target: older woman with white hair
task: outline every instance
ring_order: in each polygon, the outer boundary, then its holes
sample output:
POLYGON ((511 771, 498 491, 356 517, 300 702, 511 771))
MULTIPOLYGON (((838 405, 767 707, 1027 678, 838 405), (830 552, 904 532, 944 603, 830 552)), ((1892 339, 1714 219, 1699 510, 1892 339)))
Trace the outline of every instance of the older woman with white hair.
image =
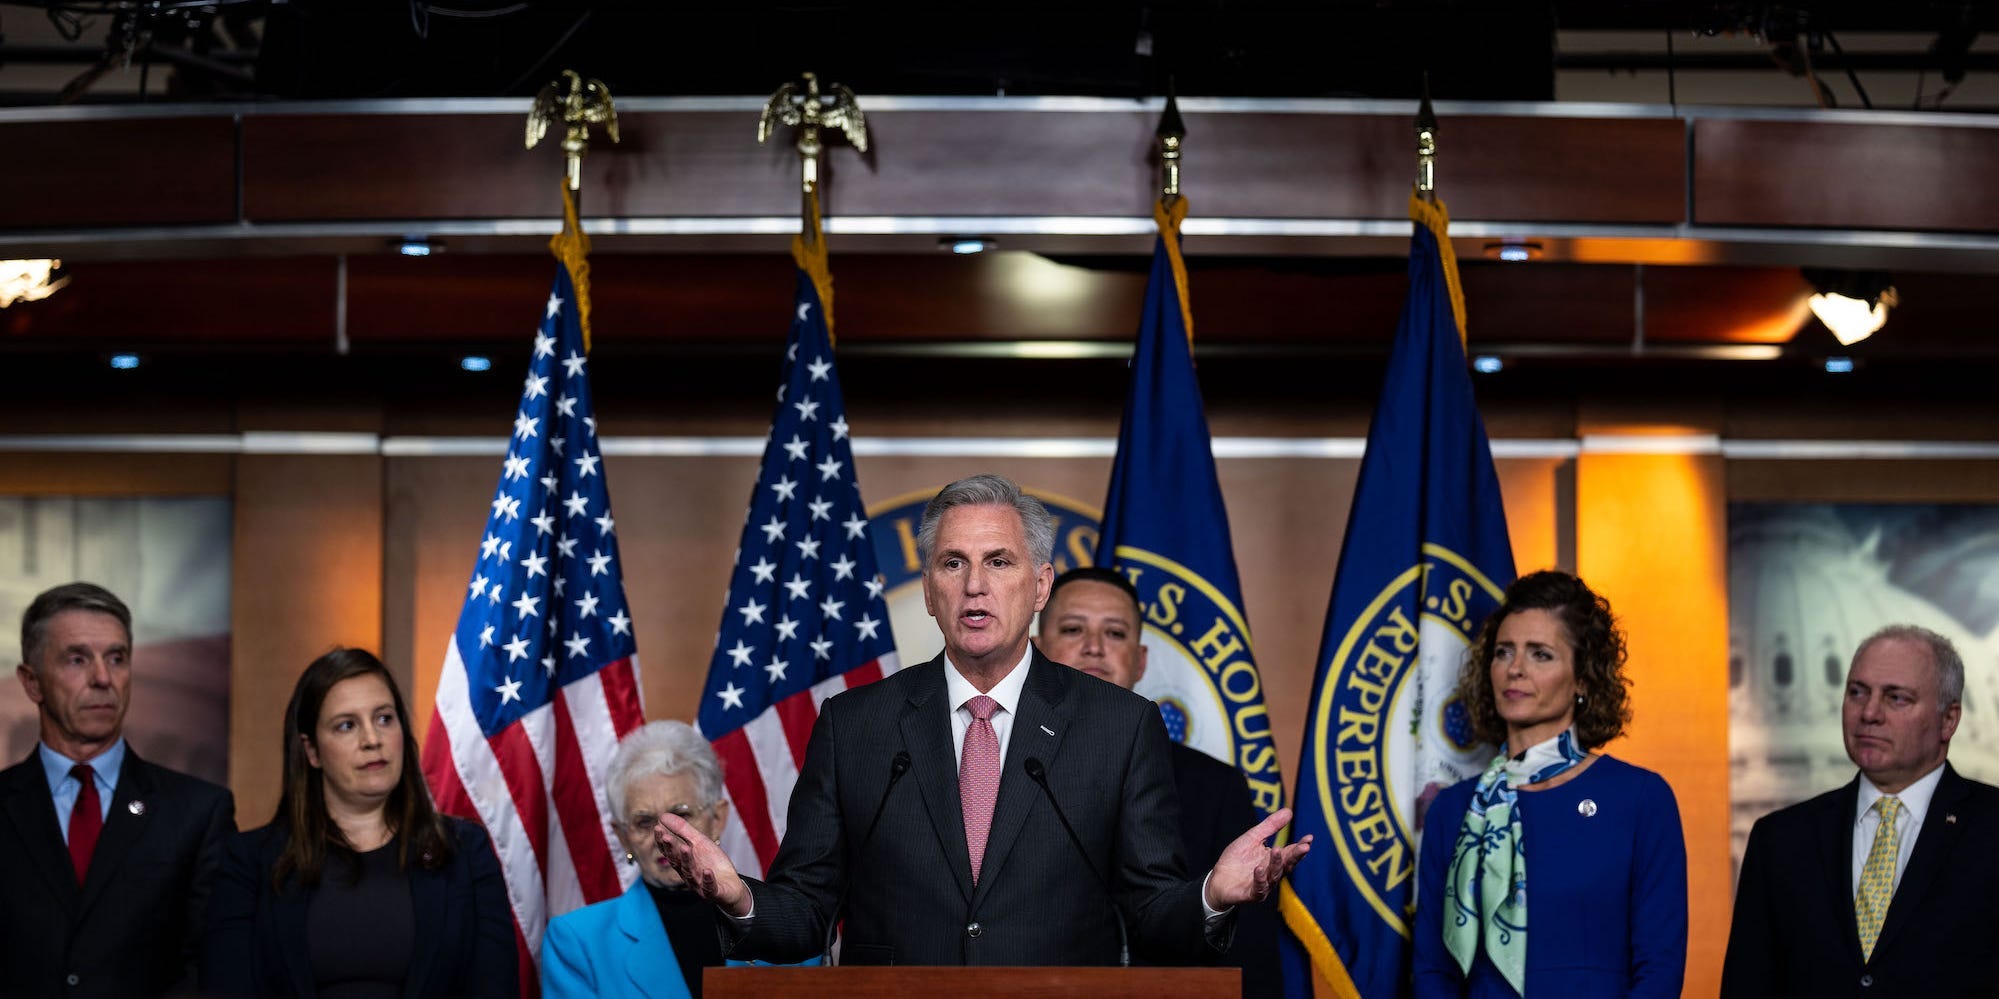
POLYGON ((620 743, 607 770, 606 790, 615 830, 626 849, 625 862, 636 865, 640 878, 622 895, 555 918, 548 926, 542 954, 542 990, 545 997, 641 997, 645 999, 675 999, 701 995, 701 968, 725 964, 712 905, 689 892, 656 846, 654 828, 664 814, 678 815, 711 840, 719 840, 729 815, 719 762, 707 740, 684 721, 655 721, 630 732, 620 743))

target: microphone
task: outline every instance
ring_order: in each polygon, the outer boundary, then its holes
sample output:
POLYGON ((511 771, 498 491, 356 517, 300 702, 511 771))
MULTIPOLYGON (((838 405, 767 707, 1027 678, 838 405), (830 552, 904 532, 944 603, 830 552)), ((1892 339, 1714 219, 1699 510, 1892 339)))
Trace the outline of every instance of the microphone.
POLYGON ((1044 764, 1037 758, 1029 757, 1023 761, 1023 768, 1027 776, 1041 788, 1077 852, 1103 891, 1117 922, 1120 941, 1120 966, 1129 967, 1129 946, 1125 921, 1107 882, 1098 870, 1084 846, 1073 829, 1048 783, 1044 764))
MULTIPOLYGON (((892 759, 888 782, 858 848, 854 852, 857 857, 865 852, 883 816, 890 794, 895 786, 909 770, 912 762, 911 754, 906 750, 899 750, 892 759)), ((840 925, 840 917, 849 895, 852 879, 850 872, 843 883, 841 892, 826 929, 822 954, 822 965, 832 966, 831 950, 840 925)))

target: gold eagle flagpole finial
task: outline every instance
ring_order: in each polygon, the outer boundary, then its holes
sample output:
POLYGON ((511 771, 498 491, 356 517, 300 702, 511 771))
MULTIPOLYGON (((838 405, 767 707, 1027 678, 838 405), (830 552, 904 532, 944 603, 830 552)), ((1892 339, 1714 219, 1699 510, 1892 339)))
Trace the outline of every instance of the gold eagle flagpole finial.
POLYGON ((822 89, 816 74, 806 71, 799 80, 785 83, 766 101, 759 118, 757 135, 759 143, 767 141, 778 124, 797 128, 796 149, 800 157, 803 228, 793 244, 794 259, 813 279, 830 332, 833 312, 830 269, 821 226, 819 191, 821 180, 820 162, 825 150, 820 133, 822 129, 838 129, 858 152, 867 153, 869 140, 865 117, 853 90, 835 82, 822 89))
POLYGON ((565 181, 560 187, 565 212, 562 229, 550 241, 550 250, 569 272, 574 288, 585 353, 591 345, 589 270, 589 241, 581 227, 579 213, 581 161, 588 148, 591 124, 600 125, 613 143, 620 141, 615 108, 609 89, 597 79, 586 80, 573 70, 563 70, 562 78, 544 85, 533 100, 526 123, 525 146, 532 150, 556 121, 567 125, 562 145, 566 158, 565 181))
POLYGON ((602 125, 605 135, 614 143, 620 141, 616 113, 611 94, 602 82, 595 79, 586 80, 573 70, 564 70, 561 79, 550 82, 541 89, 533 100, 526 125, 526 147, 532 150, 545 135, 551 123, 561 121, 567 126, 562 145, 567 161, 567 187, 572 192, 580 190, 580 167, 582 158, 587 151, 591 124, 602 125), (569 84, 564 94, 563 79, 569 84))

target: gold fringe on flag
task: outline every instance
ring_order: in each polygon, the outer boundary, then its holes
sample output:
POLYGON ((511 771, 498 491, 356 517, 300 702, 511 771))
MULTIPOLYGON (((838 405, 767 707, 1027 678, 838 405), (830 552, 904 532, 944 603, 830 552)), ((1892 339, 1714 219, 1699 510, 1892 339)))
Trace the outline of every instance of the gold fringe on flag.
POLYGON ((1188 200, 1183 196, 1175 196, 1171 200, 1161 199, 1155 203, 1154 219, 1168 254, 1186 331, 1191 346, 1194 332, 1186 270, 1180 244, 1179 229, 1189 210, 1188 200))
POLYGON ((575 201, 566 179, 559 182, 564 206, 564 224, 562 229, 549 243, 550 252, 568 269, 574 288, 585 353, 589 352, 591 345, 589 270, 588 254, 590 249, 590 241, 581 228, 575 201))
POLYGON ((1410 219, 1430 229, 1437 241, 1442 269, 1446 279, 1451 305, 1462 345, 1466 342, 1467 332, 1465 307, 1455 252, 1448 235, 1449 218, 1447 208, 1441 199, 1427 199, 1419 192, 1412 190, 1410 201, 1410 219))
POLYGON ((805 192, 805 210, 804 231, 793 238, 792 254, 797 265, 809 275, 821 302, 823 317, 828 329, 829 343, 833 338, 834 313, 832 279, 830 273, 829 254, 823 236, 820 208, 816 190, 805 192))

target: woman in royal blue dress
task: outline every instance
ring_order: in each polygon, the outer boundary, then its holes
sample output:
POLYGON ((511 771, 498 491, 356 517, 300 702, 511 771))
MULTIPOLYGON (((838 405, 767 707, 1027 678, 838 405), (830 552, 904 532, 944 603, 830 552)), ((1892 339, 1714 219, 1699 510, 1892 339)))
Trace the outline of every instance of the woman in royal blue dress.
POLYGON ((1427 812, 1420 854, 1414 946, 1415 994, 1420 997, 1678 997, 1683 983, 1688 929, 1685 846, 1675 797, 1660 775, 1593 751, 1620 735, 1629 720, 1625 645, 1607 602, 1572 574, 1545 570, 1518 579, 1484 626, 1462 672, 1458 690, 1479 739, 1503 747, 1484 773, 1441 792, 1427 812))

